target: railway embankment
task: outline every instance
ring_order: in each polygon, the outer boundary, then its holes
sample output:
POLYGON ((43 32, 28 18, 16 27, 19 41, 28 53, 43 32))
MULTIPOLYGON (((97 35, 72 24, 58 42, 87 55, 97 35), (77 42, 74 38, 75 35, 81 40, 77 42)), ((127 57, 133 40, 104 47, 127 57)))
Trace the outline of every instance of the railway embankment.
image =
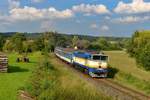
POLYGON ((75 68, 70 65, 67 64, 59 59, 57 59, 57 62, 63 63, 65 67, 71 70, 75 73, 80 76, 80 78, 87 81, 88 82, 93 84, 98 90, 102 92, 108 96, 110 96, 114 99, 121 100, 149 100, 150 98, 150 97, 144 94, 133 89, 131 89, 115 82, 110 79, 102 79, 94 78, 94 79, 85 74, 84 74, 80 71, 75 69, 75 68))
MULTIPOLYGON (((101 91, 101 92, 96 90, 98 89, 93 85, 93 83, 87 81, 80 77, 80 73, 79 75, 72 70, 67 68, 67 64, 63 63, 54 56, 54 54, 49 54, 51 55, 46 58, 42 58, 37 66, 37 67, 33 72, 29 80, 28 85, 27 84, 24 88, 24 91, 25 91, 38 100, 112 100, 112 98, 106 95, 101 91)), ((24 97, 24 92, 23 94, 24 97)), ((25 96, 26 98, 26 95, 25 96)))

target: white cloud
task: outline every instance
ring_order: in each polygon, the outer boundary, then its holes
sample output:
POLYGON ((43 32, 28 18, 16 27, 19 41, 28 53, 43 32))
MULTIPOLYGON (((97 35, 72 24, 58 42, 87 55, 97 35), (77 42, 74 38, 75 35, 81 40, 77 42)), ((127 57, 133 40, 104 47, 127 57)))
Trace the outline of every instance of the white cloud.
POLYGON ((100 30, 103 31, 108 31, 109 29, 110 28, 106 25, 103 25, 100 30))
POLYGON ((147 21, 145 20, 150 20, 150 16, 139 17, 137 16, 125 16, 127 17, 122 17, 114 19, 113 18, 113 22, 122 23, 133 23, 147 21))
POLYGON ((20 0, 8 0, 9 5, 9 9, 18 8, 20 5, 20 0))
POLYGON ((131 3, 125 3, 121 1, 119 2, 117 6, 114 10, 114 12, 119 13, 139 13, 150 12, 150 2, 145 2, 142 0, 133 0, 133 2, 131 3))
POLYGON ((105 16, 106 21, 107 20, 108 20, 112 19, 108 16, 105 16))
POLYGON ((72 7, 72 11, 77 12, 81 12, 90 14, 91 13, 100 14, 104 14, 109 13, 109 11, 106 6, 105 6, 101 4, 97 5, 83 4, 79 4, 81 5, 76 5, 72 7))
POLYGON ((53 28, 53 24, 55 24, 51 21, 45 21, 41 22, 40 30, 41 29, 43 31, 50 31, 51 30, 52 32, 53 28))
POLYGON ((79 20, 74 21, 77 23, 81 23, 81 21, 79 20))
POLYGON ((73 12, 72 11, 68 9, 60 11, 55 9, 56 8, 51 7, 47 9, 38 9, 33 7, 29 7, 25 6, 24 8, 15 8, 11 10, 10 11, 10 17, 16 20, 31 20, 46 19, 55 19, 59 18, 62 19, 69 18, 73 16, 73 12))
POLYGON ((30 0, 35 3, 39 3, 44 1, 46 0, 30 0))
POLYGON ((98 27, 98 25, 96 24, 91 24, 90 28, 91 27, 93 29, 97 29, 98 27))

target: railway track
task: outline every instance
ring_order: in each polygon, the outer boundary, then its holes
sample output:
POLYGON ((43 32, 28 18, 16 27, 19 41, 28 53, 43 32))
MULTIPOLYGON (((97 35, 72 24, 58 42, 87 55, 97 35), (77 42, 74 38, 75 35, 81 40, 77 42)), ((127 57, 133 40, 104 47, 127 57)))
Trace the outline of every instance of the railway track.
POLYGON ((105 90, 104 91, 111 96, 114 96, 115 99, 128 100, 150 100, 150 97, 142 93, 129 88, 115 82, 109 79, 96 79, 96 81, 103 83, 104 83, 104 89, 106 89, 107 86, 107 90, 105 90))
POLYGON ((80 76, 81 77, 87 81, 89 82, 89 81, 93 83, 97 88, 98 89, 107 95, 112 97, 117 100, 150 100, 150 96, 148 96, 142 93, 129 88, 115 82, 110 79, 105 79, 101 78, 101 79, 96 78, 92 78, 88 75, 87 74, 83 74, 80 70, 76 70, 72 65, 68 64, 60 59, 58 57, 57 59, 59 63, 60 61, 66 65, 66 67, 67 67, 73 71, 79 74, 80 76))

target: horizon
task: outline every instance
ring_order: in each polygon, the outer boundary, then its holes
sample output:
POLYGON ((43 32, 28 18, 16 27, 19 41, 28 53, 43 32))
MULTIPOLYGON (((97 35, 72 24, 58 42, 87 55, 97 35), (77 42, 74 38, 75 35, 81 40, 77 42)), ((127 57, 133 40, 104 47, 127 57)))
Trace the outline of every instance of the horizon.
POLYGON ((55 31, 47 31, 43 32, 0 32, 0 34, 9 34, 7 33, 12 34, 19 33, 23 34, 21 33, 26 34, 41 34, 47 32, 56 32, 61 35, 68 35, 72 36, 70 35, 75 36, 84 36, 95 37, 98 38, 96 37, 101 37, 104 38, 102 37, 106 38, 104 37, 108 38, 110 37, 111 38, 131 38, 132 36, 133 35, 129 36, 121 36, 123 37, 119 36, 101 36, 103 35, 100 36, 96 35, 98 36, 94 35, 92 35, 88 34, 90 35, 84 34, 72 34, 62 33, 55 31))
POLYGON ((131 37, 133 33, 137 30, 149 30, 150 28, 150 4, 149 0, 94 0, 69 0, 66 4, 64 0, 25 0, 27 1, 19 0, 2 0, 0 6, 0 32, 6 33, 9 32, 17 32, 38 33, 48 31, 55 31, 59 33, 68 34, 95 36, 118 37, 131 37))

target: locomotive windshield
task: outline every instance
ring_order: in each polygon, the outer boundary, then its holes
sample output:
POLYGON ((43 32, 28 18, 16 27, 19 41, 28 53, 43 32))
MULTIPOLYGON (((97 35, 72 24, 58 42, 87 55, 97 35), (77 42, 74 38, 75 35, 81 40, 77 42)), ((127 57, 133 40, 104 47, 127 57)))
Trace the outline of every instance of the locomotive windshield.
POLYGON ((98 55, 93 55, 93 60, 98 60, 107 61, 108 60, 108 56, 98 55))

